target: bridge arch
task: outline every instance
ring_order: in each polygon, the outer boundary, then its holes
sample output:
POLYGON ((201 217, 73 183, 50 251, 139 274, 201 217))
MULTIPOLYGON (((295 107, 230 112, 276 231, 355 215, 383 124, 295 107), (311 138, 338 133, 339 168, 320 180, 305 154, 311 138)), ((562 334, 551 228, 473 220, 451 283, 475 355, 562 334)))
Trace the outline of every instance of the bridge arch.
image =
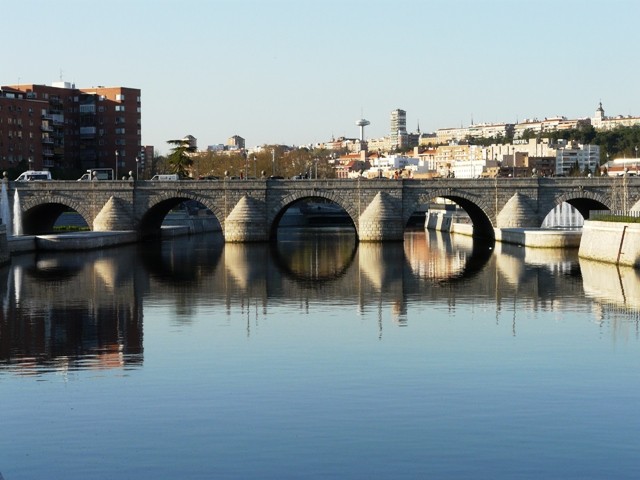
POLYGON ((197 202, 211 211, 220 225, 224 223, 219 219, 224 218, 224 213, 217 203, 210 202, 208 198, 202 196, 191 192, 179 191, 181 192, 167 192, 154 196, 148 205, 146 210, 141 216, 138 229, 141 235, 145 237, 158 234, 165 218, 170 211, 185 201, 191 200, 197 202))
POLYGON ((87 207, 87 204, 66 196, 54 195, 43 197, 27 197, 22 199, 18 191, 18 196, 20 200, 23 234, 28 235, 33 235, 44 234, 53 232, 55 223, 62 213, 71 209, 79 214, 92 231, 94 217, 87 207))
MULTIPOLYGON (((474 228, 474 236, 484 237, 493 239, 495 237, 493 217, 493 209, 486 200, 480 197, 470 195, 465 192, 456 190, 449 188, 443 188, 428 192, 419 195, 417 200, 413 206, 414 210, 420 205, 425 204, 429 204, 438 198, 443 198, 452 201, 465 210, 470 218, 474 228)), ((408 217, 404 220, 408 221, 408 217)))
POLYGON ((580 189, 576 192, 570 192, 559 195, 555 198, 555 202, 547 212, 543 212, 542 218, 549 214, 554 208, 565 202, 574 207, 582 216, 586 221, 589 217, 589 212, 592 210, 611 210, 611 198, 603 195, 596 192, 592 192, 587 190, 580 189))
POLYGON ((288 208, 295 203, 301 200, 314 199, 323 199, 328 200, 336 204, 340 207, 345 210, 351 220, 356 231, 356 236, 358 233, 358 224, 357 220, 358 216, 354 205, 350 202, 346 201, 339 195, 331 191, 295 191, 280 198, 278 202, 267 212, 267 224, 270 238, 274 238, 277 227, 280 220, 288 208))

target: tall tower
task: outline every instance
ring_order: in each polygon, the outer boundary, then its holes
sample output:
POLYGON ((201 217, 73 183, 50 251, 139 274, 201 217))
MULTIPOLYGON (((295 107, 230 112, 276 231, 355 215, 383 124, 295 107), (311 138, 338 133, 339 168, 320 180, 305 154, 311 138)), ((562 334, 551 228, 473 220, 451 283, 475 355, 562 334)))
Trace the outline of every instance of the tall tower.
POLYGON ((401 109, 397 109, 391 112, 391 123, 390 142, 392 148, 397 148, 402 147, 407 140, 408 136, 406 128, 406 111, 401 109))
POLYGON ((363 142, 365 141, 364 128, 365 126, 370 125, 369 121, 363 118, 362 118, 356 122, 356 126, 360 127, 360 141, 363 142))

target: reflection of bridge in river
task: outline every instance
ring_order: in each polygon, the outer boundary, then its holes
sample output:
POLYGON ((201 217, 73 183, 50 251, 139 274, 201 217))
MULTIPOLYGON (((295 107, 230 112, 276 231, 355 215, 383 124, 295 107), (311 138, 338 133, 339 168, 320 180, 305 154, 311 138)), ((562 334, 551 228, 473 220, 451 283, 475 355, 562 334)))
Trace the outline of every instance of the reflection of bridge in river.
POLYGON ((520 309, 553 310, 563 303, 585 311, 585 295, 597 301, 591 311, 599 319, 607 304, 640 310, 640 280, 635 270, 619 275, 615 266, 577 263, 576 253, 523 248, 500 244, 494 247, 475 243, 468 237, 443 235, 437 232, 407 233, 404 243, 358 244, 352 235, 338 236, 335 242, 327 242, 323 235, 299 241, 295 238, 276 244, 225 244, 219 235, 215 241, 203 236, 80 254, 29 254, 14 258, 12 266, 4 268, 0 277, 3 305, 0 315, 0 361, 9 364, 15 363, 27 369, 30 362, 68 368, 76 362, 93 362, 93 368, 132 365, 142 362, 144 304, 161 302, 173 309, 176 323, 192 315, 203 301, 211 308, 219 308, 221 313, 253 308, 268 317, 270 304, 282 300, 307 309, 313 304, 357 304, 360 311, 384 309, 401 324, 412 320, 408 304, 419 302, 436 305, 445 302, 454 311, 457 305, 486 303, 500 310, 510 310, 517 302, 520 309), (616 288, 602 288, 608 285, 624 285, 622 297, 616 288))

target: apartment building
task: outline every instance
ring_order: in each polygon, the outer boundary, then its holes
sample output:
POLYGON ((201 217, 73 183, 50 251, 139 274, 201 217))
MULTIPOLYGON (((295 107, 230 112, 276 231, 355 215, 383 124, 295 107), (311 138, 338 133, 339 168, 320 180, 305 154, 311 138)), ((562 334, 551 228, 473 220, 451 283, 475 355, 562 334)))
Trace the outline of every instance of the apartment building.
POLYGON ((48 101, 39 100, 18 90, 2 87, 0 91, 0 167, 4 170, 21 164, 27 167, 36 168, 36 158, 39 166, 45 157, 53 154, 53 139, 51 134, 52 126, 42 118, 42 112, 46 112, 48 108, 48 101))
POLYGON ((570 175, 573 169, 577 169, 578 172, 582 173, 588 171, 592 174, 596 173, 599 169, 600 149, 599 145, 585 145, 575 142, 571 142, 558 148, 556 154, 556 162, 555 171, 556 175, 570 175))
POLYGON ((50 85, 24 84, 0 87, 0 168, 67 169, 114 168, 120 177, 136 169, 140 162, 141 154, 141 93, 139 89, 120 87, 104 87, 78 88, 66 81, 50 85))

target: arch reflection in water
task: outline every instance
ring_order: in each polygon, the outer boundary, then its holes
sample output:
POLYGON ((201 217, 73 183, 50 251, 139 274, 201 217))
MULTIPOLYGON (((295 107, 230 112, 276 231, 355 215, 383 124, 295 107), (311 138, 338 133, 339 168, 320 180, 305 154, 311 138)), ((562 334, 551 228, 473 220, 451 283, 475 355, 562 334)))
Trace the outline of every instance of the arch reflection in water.
POLYGON ((206 235, 94 252, 17 255, 12 265, 0 270, 0 287, 4 304, 0 316, 0 362, 10 369, 28 373, 53 369, 136 367, 143 361, 143 301, 153 306, 162 305, 162 313, 178 323, 196 323, 205 306, 207 314, 233 318, 233 312, 250 304, 262 305, 255 317, 282 313, 282 307, 306 312, 312 303, 322 309, 342 305, 359 315, 377 309, 380 326, 387 314, 398 325, 423 316, 410 306, 443 305, 454 315, 457 306, 472 303, 495 309, 497 321, 503 308, 515 319, 515 312, 539 309, 560 311, 570 305, 574 311, 593 313, 600 320, 610 307, 640 310, 640 280, 636 272, 577 260, 575 251, 543 250, 496 244, 495 249, 466 237, 430 232, 407 233, 404 242, 357 244, 354 236, 297 232, 273 244, 228 244, 206 235))
POLYGON ((293 229, 281 229, 278 233, 278 241, 272 244, 271 252, 275 262, 282 272, 294 279, 308 285, 318 282, 331 281, 344 276, 354 260, 357 247, 357 240, 354 232, 350 229, 339 228, 331 229, 315 229, 295 228, 293 229))

